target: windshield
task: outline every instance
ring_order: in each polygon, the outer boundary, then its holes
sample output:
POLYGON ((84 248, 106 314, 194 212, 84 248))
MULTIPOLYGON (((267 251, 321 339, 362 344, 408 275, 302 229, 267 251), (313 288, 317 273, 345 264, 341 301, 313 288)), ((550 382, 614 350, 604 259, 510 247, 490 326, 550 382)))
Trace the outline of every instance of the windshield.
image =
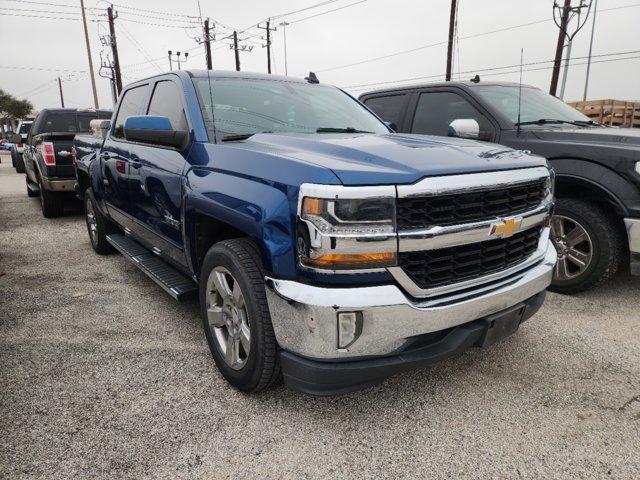
POLYGON ((199 94, 204 119, 210 136, 214 138, 213 118, 215 121, 215 132, 220 136, 253 134, 263 132, 311 133, 337 131, 359 131, 377 133, 390 133, 385 125, 359 103, 337 88, 324 85, 272 80, 236 78, 211 78, 211 95, 208 78, 194 78, 194 82, 199 94))
MULTIPOLYGON (((590 122, 589 118, 552 95, 535 88, 522 87, 520 122, 522 123, 538 121, 542 119, 551 120, 557 120, 565 122, 590 122)), ((495 108, 505 115, 514 123, 518 123, 518 108, 519 86, 508 86, 486 85, 473 87, 476 92, 495 108)))

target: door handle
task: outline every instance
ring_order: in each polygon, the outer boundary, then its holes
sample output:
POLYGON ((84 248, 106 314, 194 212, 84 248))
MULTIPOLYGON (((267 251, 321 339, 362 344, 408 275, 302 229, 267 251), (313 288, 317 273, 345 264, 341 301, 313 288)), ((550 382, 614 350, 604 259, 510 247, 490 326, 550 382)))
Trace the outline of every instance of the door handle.
POLYGON ((142 164, 140 161, 131 159, 129 162, 130 167, 134 169, 138 169, 141 168, 142 164))
POLYGON ((100 158, 104 160, 112 159, 113 158, 117 157, 117 154, 110 152, 103 152, 100 154, 100 158))

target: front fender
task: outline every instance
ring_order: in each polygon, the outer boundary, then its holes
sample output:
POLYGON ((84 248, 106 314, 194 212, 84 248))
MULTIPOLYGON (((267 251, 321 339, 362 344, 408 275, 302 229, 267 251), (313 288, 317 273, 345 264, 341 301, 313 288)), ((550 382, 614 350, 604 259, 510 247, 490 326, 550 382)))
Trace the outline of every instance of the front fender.
POLYGON ((595 162, 579 159, 557 158, 559 159, 549 159, 550 164, 556 172, 556 182, 559 186, 563 182, 572 182, 590 189, 596 189, 606 196, 620 214, 626 216, 640 216, 640 192, 637 187, 615 171, 595 162))
POLYGON ((293 277, 295 273, 294 229, 295 217, 291 217, 297 203, 298 188, 272 182, 262 182, 256 179, 217 170, 196 167, 186 174, 184 195, 186 239, 190 250, 189 254, 193 269, 197 270, 196 236, 193 227, 196 215, 201 214, 235 228, 256 241, 260 248, 264 267, 267 271, 293 277))

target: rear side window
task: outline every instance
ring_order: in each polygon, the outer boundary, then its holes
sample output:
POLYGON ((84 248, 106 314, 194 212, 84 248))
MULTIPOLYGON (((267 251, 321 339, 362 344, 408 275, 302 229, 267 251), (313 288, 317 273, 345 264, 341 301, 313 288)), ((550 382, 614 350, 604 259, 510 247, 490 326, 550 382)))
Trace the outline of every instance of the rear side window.
POLYGON ((169 119, 174 130, 181 131, 188 131, 187 123, 179 89, 175 83, 171 81, 161 81, 156 84, 150 103, 147 115, 163 116, 169 119))
POLYGON ((77 127, 79 132, 91 132, 90 123, 93 119, 108 120, 112 117, 110 113, 83 113, 77 115, 77 127))
POLYGON ((400 127, 402 123, 407 94, 399 94, 370 98, 364 101, 365 105, 375 112, 380 117, 385 121, 394 123, 396 126, 400 127))
POLYGON ((114 123, 113 137, 124 138, 124 123, 127 117, 138 115, 141 113, 143 103, 146 97, 147 85, 132 88, 126 91, 121 101, 117 116, 114 123))

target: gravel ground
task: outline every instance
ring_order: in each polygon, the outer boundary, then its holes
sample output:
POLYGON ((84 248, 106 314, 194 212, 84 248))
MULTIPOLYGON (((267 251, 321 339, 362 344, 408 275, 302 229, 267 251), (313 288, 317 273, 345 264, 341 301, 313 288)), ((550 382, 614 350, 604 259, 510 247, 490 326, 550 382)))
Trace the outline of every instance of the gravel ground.
POLYGON ((230 388, 216 371, 208 350, 195 303, 178 304, 119 255, 100 257, 93 253, 77 206, 60 219, 45 220, 40 213, 38 199, 27 199, 23 175, 17 175, 4 156, 0 169, 0 478, 359 478, 640 478, 640 280, 623 273, 603 288, 573 297, 550 294, 544 308, 511 338, 487 350, 476 349, 434 367, 397 376, 373 389, 338 398, 312 398, 279 387, 256 396, 244 395, 230 388))

